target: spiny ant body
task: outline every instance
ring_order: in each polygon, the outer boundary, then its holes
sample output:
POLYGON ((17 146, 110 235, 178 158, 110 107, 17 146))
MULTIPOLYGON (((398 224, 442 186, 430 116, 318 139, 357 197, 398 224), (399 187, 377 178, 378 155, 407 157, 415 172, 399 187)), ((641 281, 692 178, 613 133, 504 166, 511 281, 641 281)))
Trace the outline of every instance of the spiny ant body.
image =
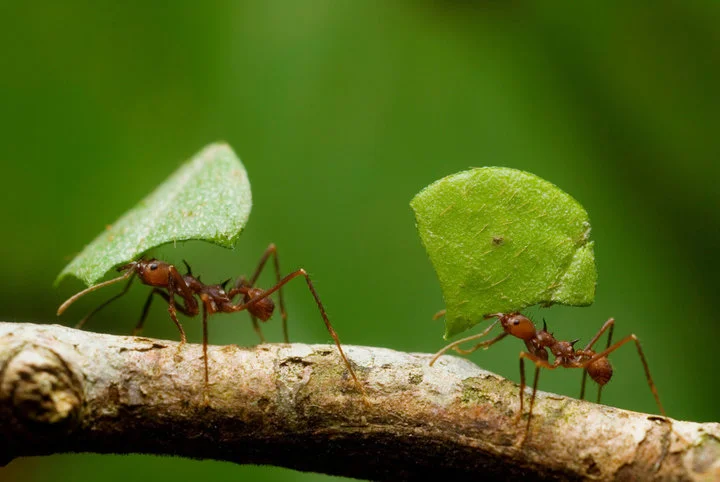
POLYGON ((241 276, 230 290, 226 292, 227 279, 223 284, 206 285, 193 275, 189 265, 185 262, 187 273, 182 276, 175 266, 169 263, 155 259, 148 260, 142 259, 117 268, 125 274, 119 277, 91 287, 76 294, 63 303, 58 310, 58 315, 62 314, 72 303, 85 294, 125 279, 129 280, 122 292, 109 299, 87 315, 76 326, 80 329, 90 318, 103 308, 126 293, 136 276, 142 283, 153 287, 146 301, 139 321, 133 331, 133 335, 139 334, 142 329, 154 296, 158 295, 168 303, 168 310, 171 318, 180 332, 181 346, 187 341, 183 328, 177 317, 177 310, 189 317, 198 315, 202 305, 203 323, 204 386, 207 394, 209 379, 207 350, 208 340, 208 316, 218 313, 231 313, 248 310, 254 327, 262 342, 265 342, 257 319, 264 322, 270 319, 275 309, 275 304, 269 296, 277 291, 282 319, 285 342, 288 343, 287 316, 284 305, 281 288, 292 279, 300 276, 304 277, 319 309, 323 320, 338 349, 342 359, 354 381, 366 401, 366 394, 342 348, 338 337, 329 320, 325 310, 305 269, 299 269, 283 278, 280 274, 276 245, 271 244, 264 253, 252 278, 248 281, 241 276), (273 256, 276 278, 276 284, 267 291, 254 286, 270 256, 273 256), (237 302, 233 301, 236 297, 241 297, 237 302), (177 303, 176 296, 183 302, 177 303))
MULTIPOLYGON (((633 334, 629 335, 616 343, 611 344, 615 320, 609 319, 583 349, 575 349, 574 345, 580 340, 574 340, 570 342, 557 340, 548 330, 544 321, 542 330, 538 330, 530 319, 520 313, 497 313, 486 315, 485 319, 498 318, 489 327, 479 334, 462 339, 448 345, 438 352, 430 362, 431 366, 445 352, 452 349, 462 354, 469 354, 480 348, 486 348, 501 340, 509 335, 520 339, 525 343, 526 351, 520 352, 520 372, 521 376, 520 393, 520 408, 518 418, 522 415, 524 402, 524 390, 526 385, 524 364, 526 359, 535 364, 536 368, 528 416, 528 420, 523 441, 528 435, 537 388, 540 368, 554 369, 559 367, 584 369, 580 399, 584 398, 587 375, 598 384, 598 404, 601 396, 602 387, 610 381, 613 371, 607 356, 627 342, 634 341, 641 359, 649 386, 661 413, 666 416, 654 383, 650 374, 647 362, 637 337, 633 334), (461 349, 459 345, 486 336, 499 322, 504 332, 494 338, 477 344, 469 349, 461 349), (604 332, 609 330, 606 350, 597 353, 592 348, 604 332), (549 360, 549 353, 555 358, 551 364, 549 360)), ((436 317, 444 313, 440 312, 436 317)))

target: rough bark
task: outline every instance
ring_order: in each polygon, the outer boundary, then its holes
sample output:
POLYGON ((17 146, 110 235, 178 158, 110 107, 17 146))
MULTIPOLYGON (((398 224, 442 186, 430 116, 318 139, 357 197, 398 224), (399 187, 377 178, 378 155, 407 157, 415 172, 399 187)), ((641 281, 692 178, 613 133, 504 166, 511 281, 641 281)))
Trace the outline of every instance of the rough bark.
POLYGON ((266 344, 248 348, 231 345, 210 347, 210 383, 207 404, 203 398, 202 346, 142 338, 93 334, 55 325, 0 323, 0 464, 19 456, 71 452, 168 454, 196 458, 273 465, 374 480, 433 478, 448 480, 533 478, 540 479, 655 480, 720 480, 720 424, 671 421, 652 415, 637 413, 540 392, 535 405, 529 437, 521 445, 525 424, 513 422, 519 406, 517 385, 458 357, 444 357, 433 367, 427 366, 430 355, 403 353, 381 348, 344 346, 369 394, 370 405, 364 404, 332 345, 266 344))

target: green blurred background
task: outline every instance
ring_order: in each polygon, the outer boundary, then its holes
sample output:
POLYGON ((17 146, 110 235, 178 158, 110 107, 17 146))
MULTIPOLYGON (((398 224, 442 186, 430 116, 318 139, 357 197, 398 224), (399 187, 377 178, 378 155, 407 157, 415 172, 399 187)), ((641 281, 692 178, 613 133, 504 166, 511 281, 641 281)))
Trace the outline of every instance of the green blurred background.
MULTIPOLYGON (((720 325, 714 309, 718 290, 720 231, 719 157, 720 2, 682 2, 590 9, 569 4, 535 6, 512 2, 325 2, 4 2, 0 8, 0 156, 2 172, 0 319, 54 323, 57 304, 82 286, 76 281, 53 288, 52 280, 73 255, 206 143, 226 139, 244 160, 253 186, 254 211, 235 251, 194 242, 161 251, 172 263, 187 258, 206 281, 250 272, 267 244, 277 242, 284 270, 308 268, 343 342, 431 353, 443 346, 441 323, 430 319, 443 304, 438 283, 416 234, 409 201, 416 192, 438 178, 472 166, 499 165, 531 171, 574 195, 591 214, 599 273, 596 303, 590 307, 534 310, 560 338, 588 340, 609 316, 617 318, 617 337, 634 332, 642 341, 667 413, 680 420, 713 421, 720 419, 715 356, 720 325)), ((330 477, 281 469, 143 456, 126 457, 69 455, 19 460, 0 470, 2 481, 151 480, 159 482, 191 479, 322 480, 330 477)), ((611 355, 616 374, 604 393, 604 403, 632 410, 657 412, 634 347, 627 347, 611 355)), ((292 340, 317 343, 331 342, 304 284, 288 288, 292 340)), ((139 287, 88 327, 93 330, 126 335, 136 323, 147 290, 139 287)), ((517 381, 518 341, 511 340, 470 357, 479 365, 517 381)), ((257 341, 245 314, 212 319, 211 342, 252 345, 257 341)), ((575 397, 579 392, 580 371, 544 372, 540 388, 575 397)), ((145 335, 176 339, 178 334, 160 303, 152 309, 145 335)), ((60 322, 70 326, 109 293, 75 305, 60 322)), ((276 319, 265 328, 269 340, 282 341, 276 319)), ((186 322, 189 339, 200 341, 199 323, 186 322)))

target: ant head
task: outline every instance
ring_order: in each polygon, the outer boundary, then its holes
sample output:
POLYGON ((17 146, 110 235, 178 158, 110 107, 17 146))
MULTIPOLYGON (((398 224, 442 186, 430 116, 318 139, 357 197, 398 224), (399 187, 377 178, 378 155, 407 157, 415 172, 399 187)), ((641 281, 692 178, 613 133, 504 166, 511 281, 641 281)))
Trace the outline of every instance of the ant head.
POLYGON ((505 331, 509 334, 517 338, 524 340, 531 340, 536 334, 536 330, 532 321, 527 317, 519 313, 511 313, 509 314, 497 314, 498 317, 505 331))
POLYGON ((142 282, 147 285, 164 287, 168 285, 169 272, 170 268, 170 264, 156 259, 147 260, 141 259, 135 263, 135 267, 134 268, 142 282))

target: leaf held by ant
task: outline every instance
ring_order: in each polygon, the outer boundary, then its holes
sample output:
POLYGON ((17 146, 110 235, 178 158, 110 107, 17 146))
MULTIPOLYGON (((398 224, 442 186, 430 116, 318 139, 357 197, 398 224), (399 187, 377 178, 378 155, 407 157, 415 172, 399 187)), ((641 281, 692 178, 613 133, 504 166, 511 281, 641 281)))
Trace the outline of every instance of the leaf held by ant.
POLYGON ((484 314, 519 311, 536 304, 550 305, 555 303, 576 306, 590 305, 595 298, 596 271, 588 215, 582 206, 572 197, 551 183, 529 173, 509 168, 485 167, 461 172, 438 180, 417 194, 410 203, 415 213, 418 232, 440 281, 446 308, 446 338, 459 334, 483 320, 484 314))
POLYGON ((164 244, 193 239, 208 241, 227 248, 232 248, 248 220, 252 205, 252 196, 247 173, 239 158, 227 144, 218 143, 207 146, 179 168, 150 194, 99 235, 61 271, 54 284, 68 276, 74 276, 90 286, 96 283, 112 268, 137 260, 141 255, 149 250, 164 244))

